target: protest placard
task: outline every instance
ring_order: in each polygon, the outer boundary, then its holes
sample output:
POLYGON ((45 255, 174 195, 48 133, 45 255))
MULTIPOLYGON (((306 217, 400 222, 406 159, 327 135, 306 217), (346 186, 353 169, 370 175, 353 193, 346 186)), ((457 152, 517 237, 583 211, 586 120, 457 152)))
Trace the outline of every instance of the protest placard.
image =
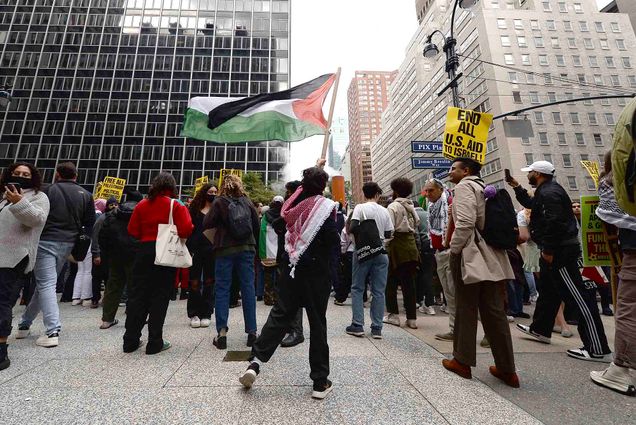
POLYGON ((444 137, 443 142, 443 155, 447 158, 451 160, 458 157, 462 157, 474 159, 481 164, 485 164, 486 148, 489 129, 492 123, 493 115, 487 113, 453 107, 449 107, 448 110, 444 137))
POLYGON ((607 239, 607 235, 604 231, 602 222, 595 212, 599 202, 599 198, 596 194, 589 196, 581 196, 581 224, 582 240, 583 262, 584 266, 607 266, 611 265, 609 247, 607 239))
POLYGON ((196 179, 195 182, 195 195, 201 189, 203 185, 209 182, 209 180, 208 176, 203 176, 201 177, 196 179))
POLYGON ((584 160, 586 161, 580 161, 583 166, 587 171, 593 180, 596 188, 598 188, 599 179, 600 175, 600 166, 598 162, 596 161, 590 161, 584 160))
POLYGON ((232 174, 230 175, 235 175, 242 179, 243 171, 238 169, 222 169, 221 168, 218 183, 219 190, 221 188, 224 176, 227 175, 232 174))
POLYGON ((119 178, 106 176, 102 182, 98 183, 95 195, 94 196, 95 199, 104 199, 108 200, 111 196, 116 198, 118 203, 119 201, 120 203, 123 192, 125 186, 126 180, 119 178))

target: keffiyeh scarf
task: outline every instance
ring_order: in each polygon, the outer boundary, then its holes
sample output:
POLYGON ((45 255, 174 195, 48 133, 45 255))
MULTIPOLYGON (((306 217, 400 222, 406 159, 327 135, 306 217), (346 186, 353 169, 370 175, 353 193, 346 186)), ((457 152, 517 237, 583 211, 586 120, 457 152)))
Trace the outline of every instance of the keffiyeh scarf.
POLYGON ((302 186, 283 204, 281 215, 285 221, 287 230, 285 237, 285 249, 289 256, 291 269, 290 276, 294 279, 296 265, 317 234, 324 223, 330 215, 336 213, 338 204, 320 195, 316 195, 303 200, 296 205, 294 203, 302 193, 303 189, 302 186))
POLYGON ((636 217, 631 216, 624 212, 617 203, 613 187, 610 185, 603 179, 599 184, 598 192, 599 194, 599 204, 596 210, 596 215, 605 222, 620 228, 636 231, 636 217))
POLYGON ((440 198, 435 202, 430 203, 428 218, 428 223, 431 234, 438 236, 444 237, 448 224, 449 219, 448 216, 448 194, 446 190, 444 190, 440 198))

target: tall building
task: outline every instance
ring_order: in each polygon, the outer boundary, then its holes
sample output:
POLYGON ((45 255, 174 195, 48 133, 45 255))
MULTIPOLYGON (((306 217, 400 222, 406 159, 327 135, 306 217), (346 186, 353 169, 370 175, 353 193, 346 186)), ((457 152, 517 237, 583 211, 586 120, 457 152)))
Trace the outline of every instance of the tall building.
POLYGON ((328 165, 337 171, 340 168, 345 150, 349 142, 349 131, 347 118, 343 117, 334 117, 332 123, 330 134, 328 158, 328 165))
MULTIPOLYGON (((496 115, 554 101, 603 95, 636 93, 636 39, 628 15, 599 13, 595 0, 563 1, 515 0, 480 1, 469 12, 458 9, 455 26, 462 76, 459 89, 462 106, 496 115)), ((550 160, 557 168, 557 178, 573 198, 594 191, 593 181, 580 164, 581 159, 602 161, 603 155, 611 146, 615 122, 628 99, 614 98, 547 106, 525 113, 533 128, 534 137, 520 138, 506 136, 503 120, 496 120, 489 133, 486 160, 481 173, 487 183, 503 188, 504 169, 508 168, 522 183, 526 180, 520 168, 537 160, 550 160)), ((443 53, 432 59, 425 59, 421 53, 427 37, 435 30, 449 31, 453 0, 419 1, 424 7, 420 25, 407 50, 407 54, 389 91, 390 103, 383 116, 383 131, 372 143, 373 177, 386 189, 395 176, 406 176, 414 180, 417 194, 432 170, 413 170, 409 143, 414 140, 442 140, 447 108, 452 102, 450 90, 441 96, 436 95, 448 82, 444 66, 445 58, 443 53)), ((442 37, 438 34, 432 39, 441 49, 442 37)))
POLYGON ((382 126, 381 117, 388 103, 388 89, 397 72, 371 71, 356 71, 348 89, 349 143, 350 150, 352 194, 355 203, 363 202, 362 187, 364 183, 372 180, 371 157, 370 145, 372 140, 379 134, 382 126))
POLYGON ((227 145, 189 140, 179 136, 188 99, 194 96, 245 96, 286 89, 289 85, 290 5, 288 0, 193 0, 187 1, 123 0, 8 0, 0 4, 0 86, 10 84, 13 98, 7 110, 0 110, 0 168, 18 159, 33 162, 43 171, 46 182, 52 180, 56 164, 67 159, 76 162, 80 171, 79 182, 90 190, 105 176, 125 178, 128 184, 145 192, 153 175, 161 170, 171 172, 185 189, 203 174, 216 179, 220 168, 234 168, 262 173, 265 180, 273 181, 284 178, 281 171, 288 159, 288 144, 277 142, 243 145, 227 145))
POLYGON ((625 13, 629 15, 631 21, 632 27, 636 29, 636 2, 632 0, 613 0, 602 9, 601 8, 601 12, 608 13, 625 13))

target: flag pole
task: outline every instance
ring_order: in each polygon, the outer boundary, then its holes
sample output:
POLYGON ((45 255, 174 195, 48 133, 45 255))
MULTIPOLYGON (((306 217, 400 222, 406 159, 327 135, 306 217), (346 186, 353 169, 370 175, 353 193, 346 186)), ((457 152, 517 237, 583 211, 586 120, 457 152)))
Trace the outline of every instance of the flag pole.
POLYGON ((338 89, 341 72, 341 67, 338 67, 335 80, 334 89, 331 100, 330 110, 328 115, 328 119, 326 131, 322 149, 321 159, 326 159, 327 152, 329 141, 331 124, 332 124, 333 115, 338 89))

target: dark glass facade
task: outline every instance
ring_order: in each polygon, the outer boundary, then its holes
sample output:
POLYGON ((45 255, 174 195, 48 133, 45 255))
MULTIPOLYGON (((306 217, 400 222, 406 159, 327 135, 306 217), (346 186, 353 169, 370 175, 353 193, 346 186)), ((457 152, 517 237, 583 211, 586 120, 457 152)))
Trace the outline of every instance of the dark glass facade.
POLYGON ((51 181, 57 163, 67 160, 75 161, 80 171, 79 182, 90 190, 107 175, 125 178, 128 184, 146 191, 151 177, 161 170, 171 172, 185 191, 196 178, 205 175, 215 178, 222 167, 261 172, 266 181, 272 182, 284 178, 281 171, 289 156, 288 144, 280 142, 228 145, 190 140, 179 136, 188 99, 195 96, 224 96, 239 97, 286 89, 289 85, 289 55, 290 1, 279 0, 0 0, 0 85, 10 85, 13 99, 8 108, 0 111, 0 168, 19 159, 34 162, 44 173, 45 181, 51 181))

